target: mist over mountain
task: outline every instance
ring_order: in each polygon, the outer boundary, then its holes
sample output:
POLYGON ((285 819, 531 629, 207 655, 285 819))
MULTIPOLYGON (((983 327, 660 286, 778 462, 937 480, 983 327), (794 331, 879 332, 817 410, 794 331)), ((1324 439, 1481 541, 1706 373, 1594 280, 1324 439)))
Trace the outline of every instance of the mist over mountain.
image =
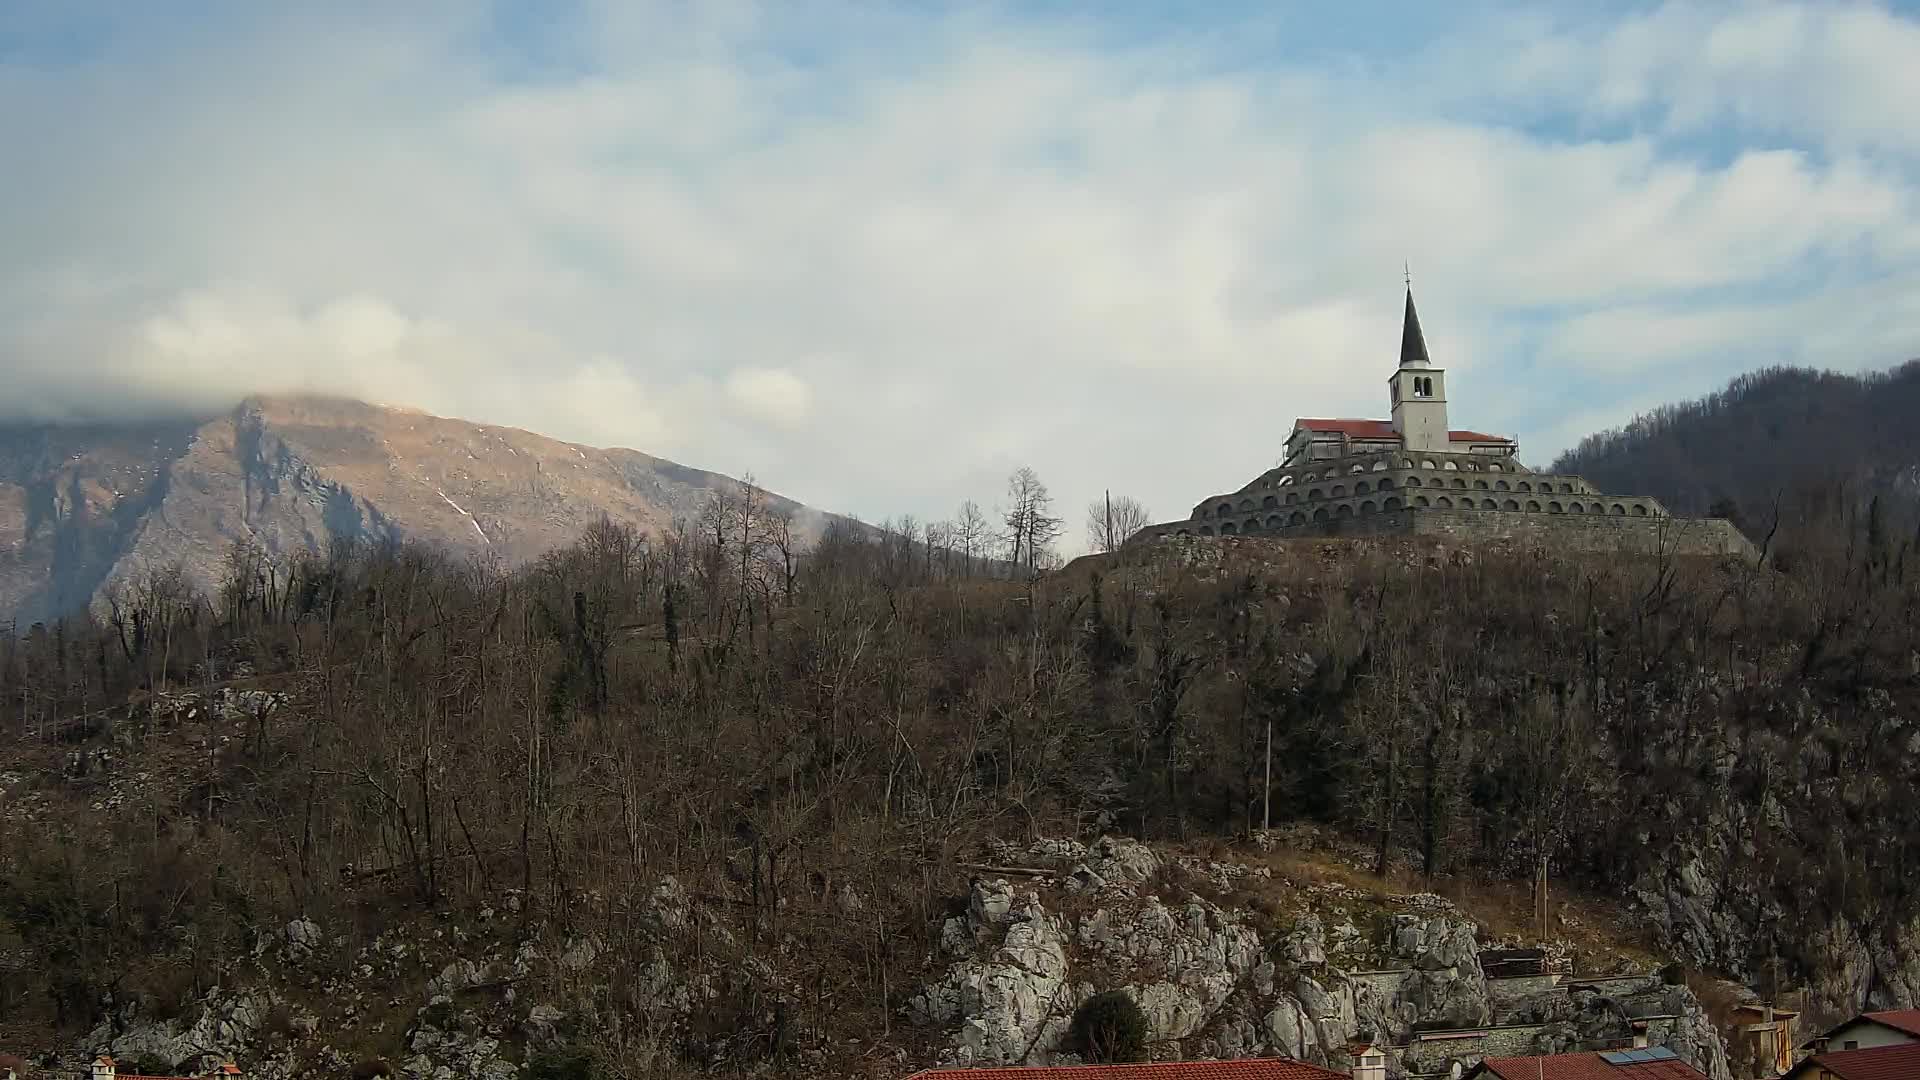
MULTIPOLYGON (((25 624, 82 609, 146 570, 180 566, 190 587, 209 593, 219 581, 222 562, 236 541, 251 538, 271 557, 324 549, 339 541, 425 540, 460 556, 495 557, 513 566, 571 541, 601 517, 657 532, 695 515, 710 494, 736 484, 729 478, 635 451, 582 446, 511 428, 479 424, 338 397, 251 397, 230 410, 195 417, 68 424, 21 422, 0 426, 0 618, 25 624)), ((792 514, 800 535, 815 535, 829 518, 790 500, 771 495, 769 507, 792 514)))

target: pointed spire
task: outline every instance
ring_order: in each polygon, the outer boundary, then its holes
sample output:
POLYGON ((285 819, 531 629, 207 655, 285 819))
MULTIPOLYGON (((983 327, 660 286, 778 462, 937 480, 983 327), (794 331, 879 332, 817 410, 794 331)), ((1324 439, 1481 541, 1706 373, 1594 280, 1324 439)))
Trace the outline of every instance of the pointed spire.
POLYGON ((1409 284, 1407 290, 1400 360, 1400 367, 1430 367, 1431 362, 1416 311, 1409 284))

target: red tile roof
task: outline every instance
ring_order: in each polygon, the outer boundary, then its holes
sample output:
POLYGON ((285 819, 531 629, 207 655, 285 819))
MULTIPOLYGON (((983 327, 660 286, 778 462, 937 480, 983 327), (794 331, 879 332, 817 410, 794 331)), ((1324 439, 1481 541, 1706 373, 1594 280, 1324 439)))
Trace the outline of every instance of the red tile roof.
POLYGON ((1816 1055, 1790 1075, 1800 1075, 1808 1064, 1816 1065, 1840 1080, 1912 1080, 1920 1075, 1920 1043, 1903 1044, 1864 1049, 1833 1051, 1816 1055))
POLYGON ((1701 1080, 1705 1075, 1686 1063, 1677 1059, 1623 1064, 1614 1064, 1603 1058, 1598 1051, 1562 1055, 1498 1058, 1489 1058, 1482 1061, 1483 1072, 1468 1074, 1499 1077, 1503 1080, 1701 1080))
POLYGON ((1906 1009, 1864 1013, 1865 1018, 1916 1036, 1920 1036, 1920 1009, 1906 1009))
POLYGON ((1348 1074, 1289 1059, 1243 1059, 1226 1061, 1173 1062, 1125 1065, 960 1069, 933 1069, 914 1074, 907 1080, 1347 1080, 1348 1074))
MULTIPOLYGON (((1354 438, 1385 439, 1396 438, 1398 434, 1389 420, 1356 419, 1299 418, 1294 427, 1316 432, 1345 434, 1354 438)), ((1449 439, 1455 442, 1511 442, 1507 438, 1466 430, 1450 430, 1449 439)))

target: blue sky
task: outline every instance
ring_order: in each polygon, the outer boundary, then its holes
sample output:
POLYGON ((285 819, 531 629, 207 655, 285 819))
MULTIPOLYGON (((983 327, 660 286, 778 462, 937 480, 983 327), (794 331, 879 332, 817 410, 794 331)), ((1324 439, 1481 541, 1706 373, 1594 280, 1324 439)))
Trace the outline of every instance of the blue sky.
POLYGON ((1070 512, 1110 486, 1170 517, 1272 464, 1296 415, 1380 415, 1398 343, 1401 265, 1407 261, 1457 425, 1515 434, 1536 467, 1583 435, 1768 363, 1871 369, 1920 354, 1920 15, 1911 4, 1268 4, 566 3, 16 5, 0 8, 0 136, 9 148, 8 198, 0 204, 0 411, 39 416, 212 405, 252 391, 326 390, 643 450, 738 474, 831 510, 939 519, 968 497, 991 505, 1012 466, 1036 467, 1070 512))

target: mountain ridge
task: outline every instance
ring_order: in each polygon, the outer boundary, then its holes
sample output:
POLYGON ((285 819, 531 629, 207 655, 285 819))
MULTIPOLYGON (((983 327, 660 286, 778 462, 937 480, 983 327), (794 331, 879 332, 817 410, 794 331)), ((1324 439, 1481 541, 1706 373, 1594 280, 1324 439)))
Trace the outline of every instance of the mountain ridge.
MULTIPOLYGON (((0 617, 26 624, 101 603, 108 593, 149 571, 180 565, 191 587, 211 594, 226 554, 237 540, 253 539, 270 557, 322 549, 341 541, 426 540, 459 553, 522 563, 569 542, 602 516, 657 533, 694 516, 712 495, 739 489, 733 478, 624 447, 594 448, 519 429, 345 398, 314 395, 253 395, 217 415, 118 423, 0 425, 0 617)), ((836 517, 766 492, 769 509, 792 515, 796 531, 811 537, 836 517)))

